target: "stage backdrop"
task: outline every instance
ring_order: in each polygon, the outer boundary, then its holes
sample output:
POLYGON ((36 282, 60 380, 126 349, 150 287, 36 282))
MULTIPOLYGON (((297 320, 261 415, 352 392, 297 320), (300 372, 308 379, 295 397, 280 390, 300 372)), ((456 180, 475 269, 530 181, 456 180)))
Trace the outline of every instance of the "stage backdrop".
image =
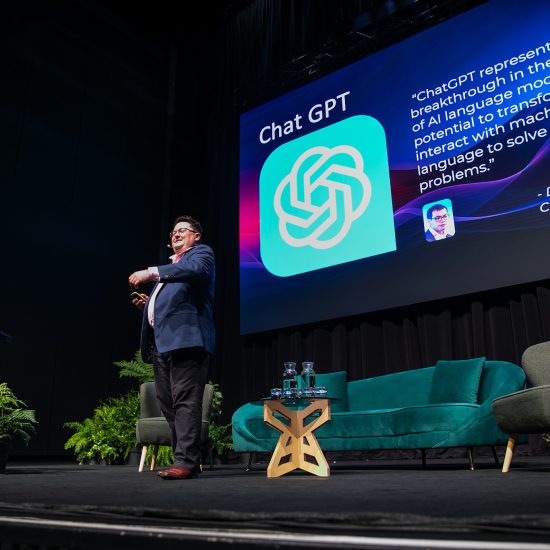
MULTIPOLYGON (((240 335, 238 226, 239 186, 239 100, 259 83, 272 82, 271 90, 280 90, 285 68, 294 58, 319 52, 331 37, 345 35, 372 2, 320 3, 316 0, 264 0, 251 3, 215 22, 205 14, 189 28, 189 15, 143 9, 141 22, 127 21, 113 13, 93 9, 97 4, 65 4, 28 0, 2 6, 4 36, 10 46, 0 52, 7 77, 1 93, 2 139, 5 154, 0 165, 3 184, 1 221, 5 245, 0 329, 16 336, 11 344, 0 343, 0 374, 30 406, 37 409, 40 430, 29 448, 19 447, 16 452, 38 455, 60 455, 69 433, 62 424, 89 416, 99 400, 124 392, 128 386, 112 362, 131 357, 138 345, 140 315, 128 304, 128 271, 166 260, 166 227, 180 211, 196 214, 205 225, 205 238, 215 249, 218 272, 215 313, 218 343, 209 375, 223 390, 223 422, 240 404, 266 394, 270 387, 279 384, 283 360, 315 360, 318 372, 346 370, 350 379, 426 366, 441 358, 484 356, 517 362, 526 346, 550 338, 550 285, 547 280, 371 312, 240 335)), ((343 288, 336 287, 325 299, 336 299, 343 288)), ((448 243, 424 243, 434 248, 448 243)), ((426 270, 432 276, 439 265, 426 270)))

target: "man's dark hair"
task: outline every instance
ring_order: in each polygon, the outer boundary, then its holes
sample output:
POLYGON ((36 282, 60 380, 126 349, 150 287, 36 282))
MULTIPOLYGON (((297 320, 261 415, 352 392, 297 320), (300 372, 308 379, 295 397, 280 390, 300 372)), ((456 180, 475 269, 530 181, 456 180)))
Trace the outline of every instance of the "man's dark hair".
POLYGON ((200 233, 202 236, 203 230, 201 224, 191 216, 184 215, 177 218, 176 219, 173 224, 173 229, 179 222, 187 223, 190 225, 194 232, 200 233))
POLYGON ((427 217, 428 219, 432 219, 432 215, 434 210, 443 210, 443 209, 448 211, 447 207, 445 205, 441 204, 436 204, 432 206, 427 210, 427 217))

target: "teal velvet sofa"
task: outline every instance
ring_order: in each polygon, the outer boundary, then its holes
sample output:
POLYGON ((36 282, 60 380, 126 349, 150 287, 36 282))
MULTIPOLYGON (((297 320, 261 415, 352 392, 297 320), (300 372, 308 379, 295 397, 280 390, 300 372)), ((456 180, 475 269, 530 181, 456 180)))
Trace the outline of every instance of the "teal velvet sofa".
MULTIPOLYGON (((522 389, 525 383, 524 371, 517 365, 507 362, 475 358, 455 361, 440 361, 434 366, 348 382, 345 371, 317 375, 317 385, 326 387, 331 398, 331 420, 315 431, 315 435, 323 451, 356 451, 418 449, 422 450, 455 447, 497 446, 506 444, 508 437, 498 427, 492 412, 492 403, 495 398, 522 389)), ((233 448, 237 452, 272 452, 280 433, 264 422, 262 401, 244 404, 234 412, 232 419, 233 448)))

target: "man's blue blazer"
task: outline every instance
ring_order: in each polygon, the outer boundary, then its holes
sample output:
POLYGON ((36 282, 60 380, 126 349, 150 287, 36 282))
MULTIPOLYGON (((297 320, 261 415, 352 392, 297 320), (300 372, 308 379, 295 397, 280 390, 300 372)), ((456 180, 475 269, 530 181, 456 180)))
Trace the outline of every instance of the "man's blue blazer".
POLYGON ((147 362, 152 362, 152 341, 153 335, 157 350, 162 353, 178 349, 194 347, 203 347, 207 352, 212 353, 215 345, 215 332, 212 314, 215 280, 215 261, 213 251, 208 245, 198 244, 189 250, 178 263, 158 266, 160 278, 159 282, 164 283, 154 301, 154 332, 150 327, 147 314, 149 301, 145 304, 141 337, 141 348, 142 358, 147 362))

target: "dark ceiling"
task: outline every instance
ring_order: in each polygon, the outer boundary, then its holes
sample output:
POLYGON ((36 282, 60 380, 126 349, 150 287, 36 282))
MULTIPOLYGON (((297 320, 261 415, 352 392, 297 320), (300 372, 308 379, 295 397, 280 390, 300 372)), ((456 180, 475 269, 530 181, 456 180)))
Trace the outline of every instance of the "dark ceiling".
MULTIPOLYGON (((299 33, 300 25, 316 25, 317 42, 308 44, 299 55, 293 58, 282 50, 277 65, 273 66, 269 73, 241 83, 241 91, 235 90, 234 102, 241 108, 266 99, 275 92, 285 92, 326 74, 428 28, 480 4, 488 0, 334 0, 323 2, 321 11, 316 8, 318 0, 212 0, 191 4, 175 0, 159 0, 154 3, 142 3, 130 0, 78 0, 79 4, 98 17, 106 20, 129 36, 139 34, 141 41, 147 40, 152 47, 166 47, 173 30, 186 35, 191 45, 195 39, 203 48, 209 44, 207 36, 211 36, 212 52, 224 44, 224 35, 235 21, 273 10, 284 24, 285 30, 281 29, 281 50, 285 49, 284 34, 287 30, 299 33), (322 11, 324 19, 317 22, 314 17, 322 11)), ((238 37, 245 48, 248 37, 238 37)), ((51 0, 61 2, 69 2, 72 0, 51 0)))

